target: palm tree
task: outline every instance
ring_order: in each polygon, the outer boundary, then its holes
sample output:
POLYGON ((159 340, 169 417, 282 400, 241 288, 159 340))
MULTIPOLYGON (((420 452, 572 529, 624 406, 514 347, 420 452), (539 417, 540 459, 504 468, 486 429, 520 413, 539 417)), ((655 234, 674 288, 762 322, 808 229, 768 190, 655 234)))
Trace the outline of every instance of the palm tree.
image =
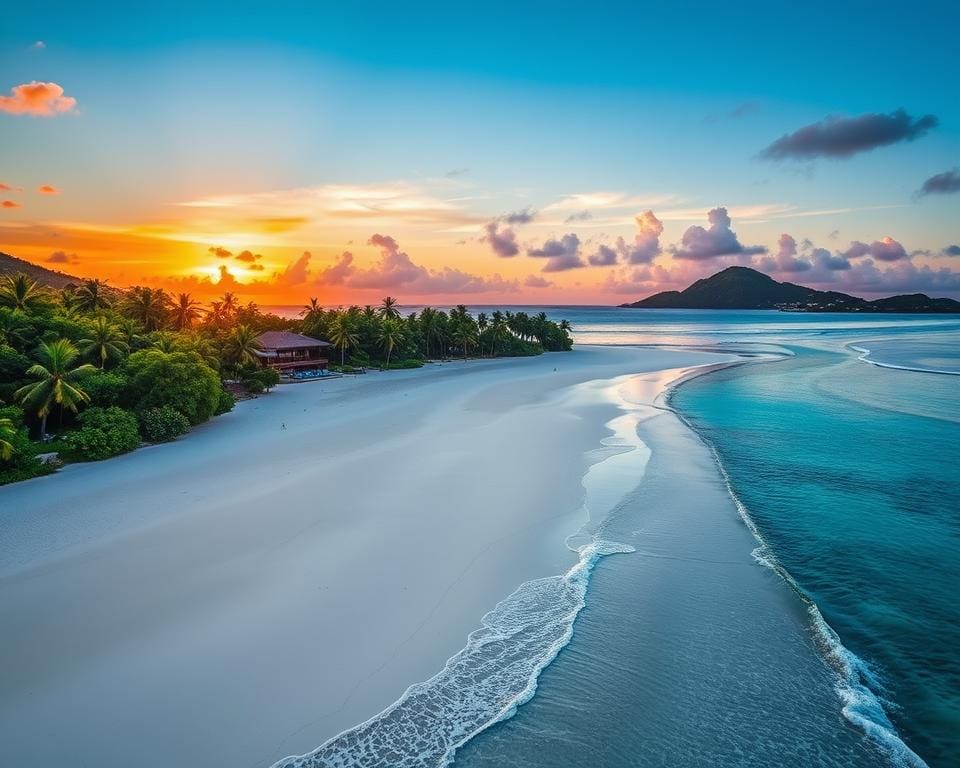
POLYGON ((81 352, 85 355, 99 359, 101 371, 104 367, 109 358, 122 358, 129 350, 128 344, 122 339, 120 330, 104 316, 99 316, 94 321, 89 333, 89 338, 82 339, 79 343, 81 352))
POLYGON ((306 318, 315 317, 323 312, 323 308, 319 303, 317 297, 311 297, 308 304, 304 305, 299 313, 301 317, 306 318))
POLYGON ((247 364, 256 364, 259 359, 256 353, 262 348, 258 340, 258 334, 249 326, 240 324, 232 330, 226 341, 225 350, 227 359, 237 367, 247 364))
POLYGON ((403 336, 403 326, 396 318, 388 317, 381 322, 378 335, 378 339, 382 347, 387 352, 386 363, 386 369, 389 370, 390 360, 391 355, 394 349, 400 342, 403 336))
POLYGON ((174 326, 179 330, 185 330, 192 327, 194 321, 200 317, 201 310, 199 302, 194 301, 189 293, 180 293, 175 301, 171 301, 170 305, 174 326))
POLYGON ((221 298, 221 304, 224 315, 228 317, 236 313, 239 307, 238 299, 233 292, 225 292, 221 298))
POLYGON ((128 347, 132 349, 135 345, 139 345, 143 340, 142 332, 143 330, 139 323, 133 318, 124 316, 120 316, 117 320, 116 326, 122 338, 128 347))
POLYGON ((4 306, 14 310, 29 313, 41 308, 46 302, 44 289, 33 279, 22 273, 5 276, 0 284, 0 306, 4 306))
POLYGON ((106 281, 102 281, 98 279, 85 280, 81 286, 75 291, 75 301, 77 306, 81 311, 90 312, 95 312, 99 309, 105 308, 109 308, 111 302, 106 293, 107 288, 106 281))
POLYGON ((0 460, 6 461, 10 459, 14 452, 13 446, 8 440, 15 435, 15 431, 12 420, 8 418, 0 418, 0 460))
POLYGON ((466 362, 469 348, 475 344, 477 340, 477 328, 473 319, 468 316, 465 318, 461 318, 456 324, 453 330, 453 340, 462 347, 464 361, 466 362))
POLYGON ((391 296, 387 296, 382 299, 378 312, 380 317, 386 319, 395 319, 400 317, 400 313, 397 307, 397 299, 391 296))
POLYGON ((78 406, 89 401, 89 396, 77 384, 77 379, 85 374, 96 371, 95 367, 88 363, 75 367, 71 367, 79 356, 79 351, 69 340, 60 339, 49 343, 43 342, 38 349, 37 356, 39 362, 28 369, 26 374, 39 380, 18 389, 15 393, 15 399, 37 413, 41 418, 41 439, 45 435, 47 418, 53 405, 59 404, 61 419, 64 407, 77 412, 78 406))
POLYGON ((491 357, 495 357, 497 341, 505 336, 510 332, 505 319, 501 312, 494 312, 490 335, 491 337, 491 357))
POLYGON ((21 351, 36 340, 32 326, 26 323, 22 312, 4 310, 0 312, 0 342, 5 341, 13 347, 21 351))
POLYGON ((562 319, 559 323, 559 327, 562 331, 567 332, 571 331, 571 325, 568 320, 562 319))
POLYGON ((345 354, 345 348, 356 346, 358 342, 358 336, 350 317, 346 314, 341 312, 336 315, 329 328, 329 337, 335 348, 339 348, 341 352, 341 368, 344 364, 345 354))
MULTIPOLYGON (((478 330, 481 335, 485 331, 489 324, 488 315, 484 312, 479 312, 476 319, 478 330)), ((480 352, 480 356, 483 357, 483 349, 481 344, 480 352)))
POLYGON ((147 332, 154 331, 161 328, 166 318, 166 307, 168 303, 168 297, 165 291, 147 287, 137 286, 130 289, 124 304, 124 308, 128 315, 137 320, 147 332))
POLYGON ((169 354, 178 351, 180 347, 178 338, 174 333, 166 331, 158 331, 151 336, 151 348, 156 349, 164 353, 169 354))

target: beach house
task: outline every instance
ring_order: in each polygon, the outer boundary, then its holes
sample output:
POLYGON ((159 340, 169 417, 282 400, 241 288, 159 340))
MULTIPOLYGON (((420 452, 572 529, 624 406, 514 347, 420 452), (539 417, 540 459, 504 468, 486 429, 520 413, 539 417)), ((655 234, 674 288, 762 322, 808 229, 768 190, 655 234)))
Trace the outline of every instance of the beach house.
POLYGON ((262 364, 276 369, 282 373, 291 373, 297 370, 311 369, 322 370, 326 368, 328 363, 327 352, 333 346, 329 342, 309 337, 301 334, 285 331, 266 331, 257 337, 260 348, 256 353, 262 364))

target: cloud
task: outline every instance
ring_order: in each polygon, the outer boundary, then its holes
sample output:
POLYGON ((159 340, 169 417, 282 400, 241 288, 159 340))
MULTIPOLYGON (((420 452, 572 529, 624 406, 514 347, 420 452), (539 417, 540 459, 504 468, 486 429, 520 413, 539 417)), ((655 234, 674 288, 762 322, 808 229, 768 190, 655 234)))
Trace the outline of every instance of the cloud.
POLYGON ((953 169, 937 174, 925 180, 921 188, 917 193, 918 198, 932 194, 950 194, 960 192, 960 168, 953 168, 953 169))
POLYGON ((723 119, 728 119, 737 120, 747 117, 760 111, 760 106, 755 102, 747 101, 739 104, 727 112, 721 113, 710 113, 703 118, 703 123, 715 123, 723 119))
MULTIPOLYGON (((304 251, 296 260, 292 262, 281 272, 274 274, 274 282, 281 285, 290 286, 303 285, 309 278, 309 265, 312 255, 309 251, 304 251)), ((222 265, 221 270, 226 269, 222 265)))
POLYGON ((262 271, 265 269, 263 265, 254 263, 255 264, 249 264, 246 268, 253 271, 262 271))
POLYGON ((208 197, 179 202, 179 206, 206 209, 210 213, 231 222, 238 221, 246 223, 254 219, 269 231, 284 231, 309 223, 336 223, 359 220, 449 226, 476 226, 483 222, 481 218, 464 210, 462 201, 443 199, 428 193, 423 187, 405 182, 344 185, 335 184, 208 197))
POLYGON ((62 191, 52 185, 46 184, 42 185, 38 188, 38 193, 46 195, 60 195, 62 191))
POLYGON ((851 118, 830 116, 819 122, 805 126, 776 140, 760 153, 761 159, 774 160, 811 160, 822 157, 833 158, 847 158, 856 154, 903 141, 912 141, 923 136, 938 124, 938 120, 933 114, 914 119, 901 108, 889 114, 870 113, 851 118))
POLYGON ((760 263, 765 270, 792 273, 808 271, 812 268, 812 264, 807 260, 797 257, 798 248, 795 239, 788 234, 784 233, 779 236, 777 253, 773 256, 764 257, 760 263))
POLYGON ((358 268, 353 265, 353 255, 345 251, 334 265, 320 273, 318 282, 362 289, 374 289, 406 291, 413 294, 461 294, 491 292, 515 292, 519 287, 517 281, 504 280, 499 274, 483 277, 448 267, 438 270, 430 270, 413 262, 409 255, 401 250, 395 238, 386 235, 374 234, 367 243, 380 249, 380 260, 369 268, 358 268))
POLYGON ((219 278, 217 285, 220 289, 234 288, 238 288, 242 286, 230 272, 227 266, 222 264, 218 266, 219 278))
POLYGON ((485 224, 486 236, 481 239, 489 244, 497 256, 505 258, 513 257, 518 254, 520 249, 516 240, 516 236, 512 229, 509 228, 499 229, 499 224, 495 221, 485 224))
POLYGON ((0 183, 0 191, 14 191, 12 187, 4 183, 0 183))
POLYGON ((530 207, 506 214, 499 219, 509 225, 526 224, 531 222, 535 219, 537 212, 530 207))
POLYGON ((953 244, 945 247, 942 252, 942 255, 950 257, 955 257, 960 256, 960 245, 953 244))
MULTIPOLYGON (((594 266, 610 266, 617 263, 617 251, 608 246, 602 244, 597 247, 597 251, 588 257, 589 263, 594 266)), ((623 242, 621 237, 619 242, 623 242)))
POLYGON ((659 238, 663 231, 663 224, 650 209, 635 218, 639 232, 635 235, 633 244, 627 244, 622 237, 617 239, 617 248, 626 263, 632 264, 651 263, 655 257, 661 253, 659 238))
POLYGON ((842 255, 848 259, 855 259, 868 256, 881 261, 890 262, 910 259, 902 244, 888 236, 881 240, 868 244, 858 241, 853 241, 848 249, 842 255))
POLYGON ((321 271, 318 277, 318 282, 328 285, 343 285, 347 278, 351 276, 356 269, 353 265, 354 258, 352 253, 348 251, 344 251, 337 259, 335 263, 321 271))
POLYGON ((469 168, 456 168, 448 171, 444 174, 444 178, 452 179, 460 177, 469 174, 469 168))
POLYGON ((547 273, 565 271, 587 266, 580 256, 580 239, 575 233, 568 233, 558 240, 553 238, 549 239, 539 248, 527 248, 527 255, 533 257, 548 259, 542 271, 547 273))
POLYGON ((47 47, 45 42, 41 40, 37 40, 29 47, 33 50, 42 50, 47 47))
POLYGON ((675 203, 679 200, 675 195, 667 194, 644 196, 630 196, 621 192, 598 191, 600 192, 579 193, 568 195, 545 207, 543 211, 574 211, 611 210, 632 208, 634 209, 675 203))
POLYGON ((217 246, 208 248, 209 252, 219 258, 223 259, 227 259, 232 257, 232 252, 222 247, 217 246))
POLYGON ((47 263, 64 264, 76 263, 80 260, 76 253, 67 253, 63 251, 55 251, 45 260, 47 263))
POLYGON ((22 206, 15 201, 11 200, 4 200, 0 203, 0 207, 11 209, 19 208, 22 206))
POLYGON ((672 248, 674 258, 700 261, 713 259, 720 256, 761 254, 766 252, 766 248, 761 246, 743 246, 730 228, 731 220, 725 207, 717 207, 708 212, 710 227, 706 229, 698 225, 690 226, 682 236, 682 248, 672 248))
POLYGON ((59 84, 34 81, 30 83, 18 85, 11 89, 11 95, 7 96, 0 95, 0 112, 18 115, 22 114, 47 117, 59 114, 72 112, 77 106, 76 99, 64 95, 64 90, 59 84))
POLYGON ((246 262, 251 264, 257 261, 262 258, 262 254, 255 254, 248 250, 244 250, 235 256, 234 258, 239 261, 246 262))
POLYGON ((566 224, 589 221, 593 218, 593 214, 588 210, 584 210, 570 214, 564 219, 564 223, 566 224))
POLYGON ((829 250, 822 248, 815 248, 810 255, 815 265, 824 270, 833 271, 843 271, 851 269, 850 261, 844 256, 840 254, 832 254, 829 250))
POLYGON ((554 284, 545 278, 535 275, 530 275, 525 278, 523 284, 525 287, 536 288, 545 288, 550 287, 554 284))

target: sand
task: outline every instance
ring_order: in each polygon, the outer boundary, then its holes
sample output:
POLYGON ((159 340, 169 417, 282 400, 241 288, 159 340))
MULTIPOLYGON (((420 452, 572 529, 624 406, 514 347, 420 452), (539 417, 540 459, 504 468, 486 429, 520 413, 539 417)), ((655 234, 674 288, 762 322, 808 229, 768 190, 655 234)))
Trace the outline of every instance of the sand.
POLYGON ((563 573, 577 560, 563 541, 584 523, 582 480, 618 409, 606 399, 585 397, 581 384, 639 372, 681 368, 721 361, 719 354, 651 349, 579 347, 576 351, 525 359, 444 363, 413 370, 283 386, 267 396, 246 402, 173 444, 151 447, 101 463, 69 466, 56 475, 0 489, 0 659, 0 738, 6 763, 39 766, 268 766, 285 755, 306 753, 342 730, 369 718, 397 699, 410 684, 429 678, 459 649, 482 615, 526 580, 563 573))

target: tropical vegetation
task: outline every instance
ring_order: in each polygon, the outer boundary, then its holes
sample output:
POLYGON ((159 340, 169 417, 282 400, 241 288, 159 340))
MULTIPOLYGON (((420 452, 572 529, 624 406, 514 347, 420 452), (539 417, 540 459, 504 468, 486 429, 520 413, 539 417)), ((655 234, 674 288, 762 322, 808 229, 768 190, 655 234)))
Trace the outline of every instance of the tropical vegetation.
POLYGON ((49 456, 68 461, 98 460, 137 448, 142 442, 169 442, 214 416, 231 410, 237 397, 268 392, 281 381, 276 370, 261 366, 259 336, 266 331, 294 331, 331 342, 333 348, 331 369, 345 372, 419 367, 432 360, 533 355, 572 348, 568 324, 551 322, 545 313, 501 312, 471 314, 463 304, 447 310, 426 307, 416 312, 405 311, 396 298, 388 296, 377 306, 326 308, 312 297, 295 319, 272 315, 228 292, 205 307, 188 293, 170 294, 156 287, 136 286, 122 291, 94 278, 56 291, 23 274, 0 277, 0 484, 52 472, 59 464, 49 456))

